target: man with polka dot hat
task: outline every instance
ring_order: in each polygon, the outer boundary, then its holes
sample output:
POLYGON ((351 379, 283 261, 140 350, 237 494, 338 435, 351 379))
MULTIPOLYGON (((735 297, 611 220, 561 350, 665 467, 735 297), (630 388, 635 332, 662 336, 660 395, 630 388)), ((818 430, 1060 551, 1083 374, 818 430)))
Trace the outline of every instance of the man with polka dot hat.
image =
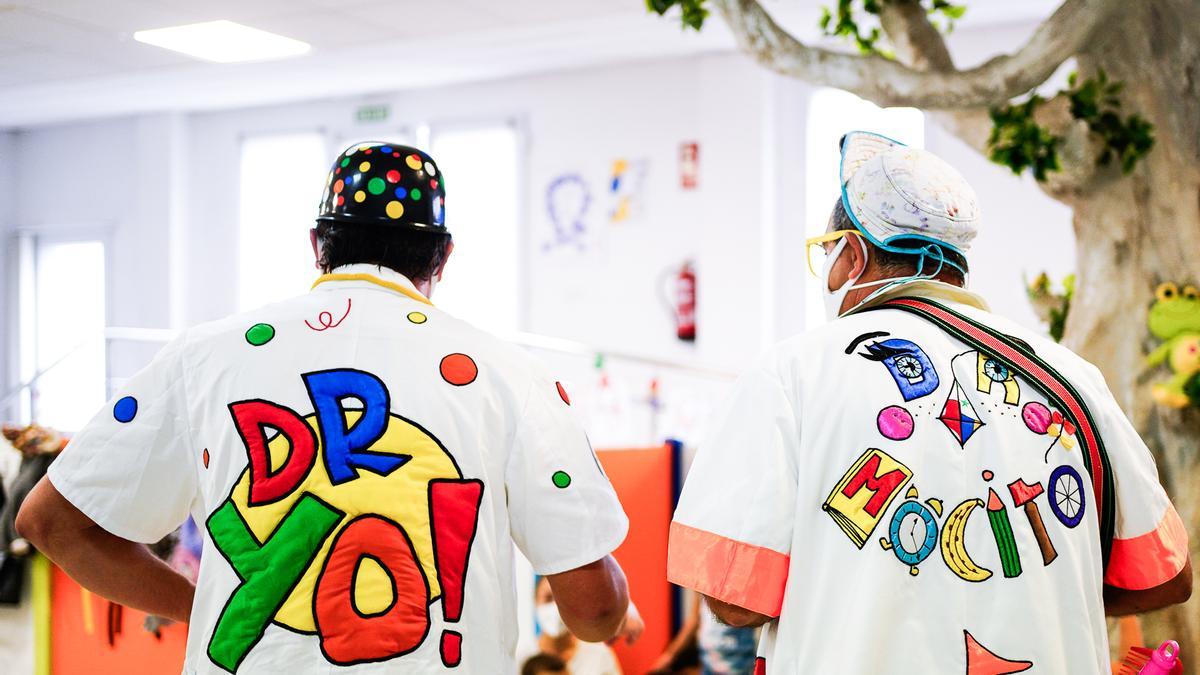
POLYGON ((742 378, 692 464, 671 526, 668 569, 671 581, 702 593, 718 617, 734 626, 763 625, 755 674, 908 675, 914 673, 1109 673, 1106 617, 1184 602, 1192 589, 1187 535, 1161 484, 1150 453, 1120 409, 1097 369, 1041 333, 991 313, 981 297, 967 290, 968 253, 982 222, 974 191, 954 168, 931 153, 870 132, 851 132, 841 141, 840 189, 826 234, 810 239, 810 261, 831 321, 777 344, 742 378))
POLYGON ((363 143, 347 149, 333 164, 311 238, 320 275, 307 294, 183 331, 74 438, 21 509, 18 526, 27 538, 84 586, 114 601, 189 624, 185 674, 470 673, 485 675, 513 672, 517 637, 514 544, 551 584, 564 622, 583 640, 635 639, 643 628, 612 552, 624 539, 628 522, 570 407, 568 392, 525 353, 435 308, 429 299, 453 249, 446 225, 444 179, 434 160, 419 149, 388 143, 363 143), (160 540, 191 515, 206 535, 196 586, 158 562, 139 544, 160 540))

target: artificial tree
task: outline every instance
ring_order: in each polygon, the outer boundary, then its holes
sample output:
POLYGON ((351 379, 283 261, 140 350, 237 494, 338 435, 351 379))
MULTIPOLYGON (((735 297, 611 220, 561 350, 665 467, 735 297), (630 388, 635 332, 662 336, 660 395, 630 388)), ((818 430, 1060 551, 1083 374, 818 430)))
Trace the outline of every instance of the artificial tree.
MULTIPOLYGON (((827 34, 845 36, 858 53, 806 45, 778 25, 757 0, 646 0, 659 14, 679 5, 684 26, 700 30, 712 8, 726 21, 742 50, 768 69, 812 83, 846 89, 879 105, 919 107, 973 148, 1015 171, 1031 171, 1046 194, 1072 207, 1077 254, 1077 277, 1063 341, 1101 369, 1118 400, 1155 453, 1161 477, 1191 533, 1200 533, 1200 413, 1196 408, 1177 410, 1156 406, 1148 393, 1150 382, 1164 375, 1147 370, 1143 359, 1151 347, 1145 320, 1158 283, 1200 281, 1200 3, 1196 0, 1065 0, 1018 49, 967 69, 956 68, 943 34, 967 7, 940 0, 842 0, 815 18, 827 34), (1070 59, 1075 70, 1066 89, 1046 98, 1033 93, 1070 59)), ((1148 638, 1171 636, 1184 643, 1184 654, 1200 654, 1200 601, 1147 617, 1148 638)), ((1192 537, 1193 552, 1200 548, 1200 534, 1192 537)))

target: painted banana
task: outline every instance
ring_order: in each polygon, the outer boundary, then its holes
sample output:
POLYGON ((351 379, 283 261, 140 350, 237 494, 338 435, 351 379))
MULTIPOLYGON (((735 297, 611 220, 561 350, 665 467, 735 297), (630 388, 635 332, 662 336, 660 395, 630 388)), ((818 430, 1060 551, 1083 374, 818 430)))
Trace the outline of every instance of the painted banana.
POLYGON ((981 567, 973 561, 965 547, 965 529, 971 515, 976 508, 984 506, 984 502, 979 498, 967 500, 956 506, 950 513, 942 530, 940 538, 940 547, 943 559, 952 573, 968 582, 981 582, 992 576, 992 570, 981 567))

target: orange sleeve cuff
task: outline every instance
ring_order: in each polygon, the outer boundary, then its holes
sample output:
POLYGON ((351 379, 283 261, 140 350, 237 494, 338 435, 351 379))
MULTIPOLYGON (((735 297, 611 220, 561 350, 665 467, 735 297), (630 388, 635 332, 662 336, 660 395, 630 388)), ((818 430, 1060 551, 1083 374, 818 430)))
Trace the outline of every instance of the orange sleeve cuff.
POLYGON ((765 547, 756 546, 723 537, 707 531, 672 522, 670 529, 668 557, 668 578, 672 583, 695 590, 709 597, 771 617, 778 617, 781 611, 790 560, 789 556, 765 547))
POLYGON ((1155 529, 1142 535, 1127 539, 1114 539, 1105 579, 1107 585, 1129 590, 1144 590, 1163 584, 1177 576, 1184 567, 1188 558, 1188 536, 1182 520, 1172 505, 1168 505, 1168 509, 1155 529))

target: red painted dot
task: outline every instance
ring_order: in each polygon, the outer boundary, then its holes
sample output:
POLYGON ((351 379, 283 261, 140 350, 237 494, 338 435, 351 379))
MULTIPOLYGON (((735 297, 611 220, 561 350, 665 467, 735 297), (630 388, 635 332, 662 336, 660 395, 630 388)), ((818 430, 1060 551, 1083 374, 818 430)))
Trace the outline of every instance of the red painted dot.
POLYGON ((470 356, 460 353, 454 353, 443 358, 440 364, 440 371, 443 378, 449 383, 456 386, 464 386, 473 382, 478 377, 478 367, 470 356))
POLYGON ((398 152, 394 152, 393 151, 392 156, 397 158, 400 157, 400 153, 398 152))
POLYGON ((401 176, 400 171, 394 170, 389 170, 386 174, 386 178, 388 182, 392 183, 396 183, 400 180, 401 176))
POLYGON ((982 472, 982 476, 985 481, 991 481, 994 477, 994 473, 989 470, 985 470, 982 472))
POLYGON ((556 382, 556 386, 560 397, 568 406, 571 403, 568 395, 566 391, 561 382, 556 382))
POLYGON ((437 189, 438 185, 438 181, 435 179, 431 179, 430 184, 431 188, 435 190, 437 189))
POLYGON ((209 468, 210 456, 209 452, 206 447, 203 451, 203 463, 205 468, 209 468))
POLYGON ((338 195, 336 204, 339 206, 345 205, 344 204, 345 199, 343 195, 338 195))
POLYGON ((374 149, 369 148, 364 151, 364 154, 368 154, 366 155, 372 154, 373 150, 374 149))
POLYGON ((341 167, 340 166, 335 169, 335 175, 340 175, 341 169, 341 167))

